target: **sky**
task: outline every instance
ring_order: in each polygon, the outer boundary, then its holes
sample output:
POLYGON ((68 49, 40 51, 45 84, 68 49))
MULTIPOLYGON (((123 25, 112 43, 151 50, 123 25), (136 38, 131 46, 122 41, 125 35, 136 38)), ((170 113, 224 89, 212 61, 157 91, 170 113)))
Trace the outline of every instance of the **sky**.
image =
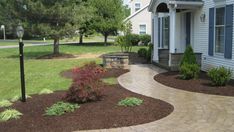
POLYGON ((123 1, 125 5, 129 3, 127 2, 130 0, 123 0, 123 1))

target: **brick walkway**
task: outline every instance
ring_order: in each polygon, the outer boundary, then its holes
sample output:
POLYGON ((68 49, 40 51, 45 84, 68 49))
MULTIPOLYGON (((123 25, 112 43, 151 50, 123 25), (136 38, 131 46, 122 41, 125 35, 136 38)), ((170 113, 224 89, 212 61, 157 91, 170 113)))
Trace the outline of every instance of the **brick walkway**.
POLYGON ((135 126, 112 129, 99 130, 89 131, 87 132, 151 132, 234 132, 234 97, 227 97, 223 96, 209 95, 197 93, 188 92, 171 88, 158 83, 153 79, 154 75, 165 71, 161 69, 151 65, 133 65, 129 67, 132 71, 119 77, 118 80, 121 85, 127 89, 136 93, 163 100, 173 105, 175 109, 173 113, 166 117, 160 120, 146 124, 135 126))

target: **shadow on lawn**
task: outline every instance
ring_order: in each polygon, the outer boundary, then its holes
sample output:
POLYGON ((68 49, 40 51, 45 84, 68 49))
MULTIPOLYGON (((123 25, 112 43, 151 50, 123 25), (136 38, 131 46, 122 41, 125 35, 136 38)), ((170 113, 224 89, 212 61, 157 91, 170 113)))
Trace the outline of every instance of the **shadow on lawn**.
MULTIPOLYGON (((35 59, 41 56, 48 55, 46 54, 50 54, 53 52, 48 51, 44 51, 34 52, 36 51, 32 52, 29 52, 25 51, 24 53, 24 57, 26 60, 29 59, 35 59)), ((19 58, 19 54, 15 55, 11 55, 6 58, 9 58, 14 59, 19 58)))
MULTIPOLYGON (((84 42, 83 44, 75 43, 64 44, 62 45, 75 46, 105 46, 104 42, 84 42)), ((114 42, 109 42, 108 41, 107 46, 110 46, 114 44, 114 42)))

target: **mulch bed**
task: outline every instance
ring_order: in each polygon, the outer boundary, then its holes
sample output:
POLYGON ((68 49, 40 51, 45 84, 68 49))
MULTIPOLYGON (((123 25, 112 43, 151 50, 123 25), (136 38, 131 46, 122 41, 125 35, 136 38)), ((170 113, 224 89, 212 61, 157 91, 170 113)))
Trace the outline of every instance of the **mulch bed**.
MULTIPOLYGON (((51 117, 43 116, 46 108, 61 100, 65 93, 65 91, 59 91, 52 94, 46 95, 33 95, 31 99, 28 99, 26 103, 17 102, 11 107, 18 110, 24 114, 21 119, 15 120, 11 120, 7 122, 0 122, 0 131, 5 132, 25 132, 30 131, 45 132, 66 132, 79 130, 102 129, 136 125, 140 124, 147 123, 160 119, 167 116, 174 110, 173 106, 163 101, 151 98, 134 93, 127 90, 119 85, 104 86, 104 95, 101 101, 93 102, 80 105, 82 106, 73 113, 68 113, 64 115, 51 117), (118 101, 127 97, 136 97, 144 100, 144 103, 142 105, 134 107, 122 107, 117 105, 118 101)), ((122 73, 128 72, 120 69, 119 69, 109 69, 107 74, 104 77, 118 76, 116 74, 117 72, 119 76, 122 73)), ((0 111, 4 111, 1 108, 0 111)))
POLYGON ((198 79, 190 80, 184 80, 180 79, 180 77, 179 72, 165 72, 167 73, 162 73, 155 76, 154 79, 158 82, 170 87, 172 87, 178 89, 194 92, 209 94, 215 95, 230 96, 234 96, 234 80, 231 80, 228 84, 228 85, 220 87, 214 86, 212 85, 210 80, 206 73, 204 72, 201 73, 199 78, 198 79))
POLYGON ((41 56, 36 59, 64 59, 71 58, 75 58, 77 57, 71 54, 67 54, 62 53, 58 54, 50 54, 41 56))

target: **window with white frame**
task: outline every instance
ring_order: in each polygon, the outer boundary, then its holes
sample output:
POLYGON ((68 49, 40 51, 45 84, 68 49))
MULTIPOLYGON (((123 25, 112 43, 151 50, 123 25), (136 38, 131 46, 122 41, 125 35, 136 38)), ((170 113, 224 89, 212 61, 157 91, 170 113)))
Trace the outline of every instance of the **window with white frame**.
POLYGON ((146 24, 140 24, 139 29, 140 27, 140 31, 139 34, 146 34, 146 24))
POLYGON ((225 41, 225 7, 218 7, 220 8, 216 8, 215 17, 215 47, 214 45, 215 49, 215 53, 219 53, 223 54, 224 53, 225 41))
POLYGON ((141 9, 141 3, 135 3, 135 12, 141 9))

